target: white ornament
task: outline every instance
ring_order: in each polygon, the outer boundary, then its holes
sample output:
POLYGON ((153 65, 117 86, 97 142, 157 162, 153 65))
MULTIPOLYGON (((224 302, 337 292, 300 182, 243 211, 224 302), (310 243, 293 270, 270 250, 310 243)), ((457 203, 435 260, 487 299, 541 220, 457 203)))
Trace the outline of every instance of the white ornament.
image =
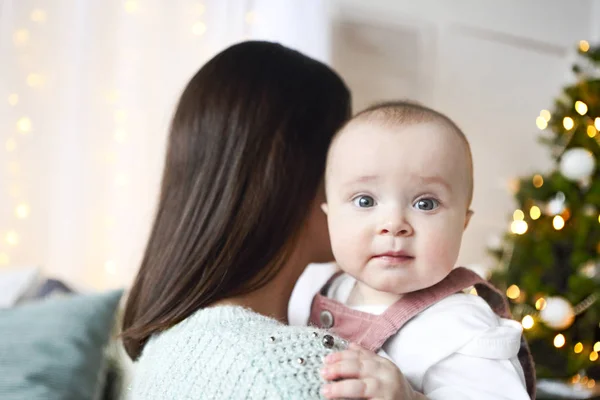
POLYGON ((589 177, 594 172, 596 161, 593 154, 586 149, 582 148, 571 148, 563 153, 560 161, 559 168, 560 172, 566 177, 571 180, 581 180, 589 177))
POLYGON ((559 192, 547 203, 546 210, 547 215, 556 215, 560 214, 564 211, 566 198, 563 192, 559 192))
POLYGON ((584 276, 589 277, 587 278, 592 278, 596 277, 597 273, 597 269, 596 265, 593 261, 589 261, 580 268, 580 273, 584 276))
POLYGON ((540 312, 540 317, 544 324, 553 329, 558 330, 563 330, 569 327, 574 322, 575 313, 572 305, 565 299, 561 297, 556 296, 554 297, 550 297, 546 299, 546 306, 540 312))
POLYGON ((591 279, 598 280, 600 279, 600 260, 590 260, 581 266, 578 270, 580 275, 584 276, 591 279))

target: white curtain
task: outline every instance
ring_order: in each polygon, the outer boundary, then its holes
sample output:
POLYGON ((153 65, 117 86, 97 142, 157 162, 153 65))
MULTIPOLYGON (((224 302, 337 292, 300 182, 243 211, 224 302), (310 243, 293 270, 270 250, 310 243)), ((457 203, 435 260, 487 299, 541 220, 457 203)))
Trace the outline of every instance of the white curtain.
POLYGON ((138 268, 156 205, 169 120, 179 93, 192 74, 211 57, 229 45, 247 39, 266 39, 280 42, 323 61, 328 61, 328 25, 324 0, 44 0, 0 0, 0 190, 0 267, 39 265, 44 273, 83 288, 98 289, 128 285, 138 268))

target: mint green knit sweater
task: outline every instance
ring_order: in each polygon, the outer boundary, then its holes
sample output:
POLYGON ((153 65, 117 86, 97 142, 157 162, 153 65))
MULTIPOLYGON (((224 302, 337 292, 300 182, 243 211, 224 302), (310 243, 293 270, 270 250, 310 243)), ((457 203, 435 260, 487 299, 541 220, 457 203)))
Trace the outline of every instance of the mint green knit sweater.
POLYGON ((320 377, 319 371, 323 365, 323 357, 330 353, 345 348, 345 343, 318 329, 288 326, 241 307, 222 306, 200 310, 174 327, 150 339, 135 367, 134 377, 130 392, 130 399, 138 400, 262 399, 320 399, 320 388, 324 382, 320 377))

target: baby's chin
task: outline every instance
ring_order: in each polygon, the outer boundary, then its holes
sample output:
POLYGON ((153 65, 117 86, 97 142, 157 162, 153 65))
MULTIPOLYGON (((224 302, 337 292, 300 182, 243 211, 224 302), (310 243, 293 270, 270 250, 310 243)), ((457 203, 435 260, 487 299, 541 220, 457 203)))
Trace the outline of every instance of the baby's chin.
POLYGON ((435 285, 444 279, 448 274, 442 274, 433 277, 429 276, 415 279, 407 276, 397 276, 403 274, 396 274, 393 272, 390 274, 384 274, 388 276, 382 276, 383 279, 378 279, 377 282, 366 283, 374 289, 380 291, 401 296, 413 292, 425 289, 435 285))

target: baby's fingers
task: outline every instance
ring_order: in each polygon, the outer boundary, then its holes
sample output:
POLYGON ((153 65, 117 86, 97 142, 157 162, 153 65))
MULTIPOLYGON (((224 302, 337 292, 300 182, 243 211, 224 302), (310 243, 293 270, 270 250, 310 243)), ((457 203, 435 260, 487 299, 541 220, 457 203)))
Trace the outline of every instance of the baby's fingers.
POLYGON ((370 358, 363 359, 363 358, 358 357, 356 358, 352 358, 342 359, 331 364, 326 365, 321 371, 321 375, 327 380, 347 379, 358 378, 364 378, 376 375, 379 368, 379 363, 370 358))
POLYGON ((374 353, 367 350, 351 342, 348 349, 341 351, 332 353, 328 355, 325 359, 325 364, 332 364, 338 362, 342 360, 347 360, 360 358, 364 358, 377 357, 374 353))
POLYGON ((350 379, 324 385, 322 389, 322 393, 327 398, 333 399, 334 398, 371 398, 376 396, 379 386, 379 381, 373 378, 367 378, 365 379, 350 379))

